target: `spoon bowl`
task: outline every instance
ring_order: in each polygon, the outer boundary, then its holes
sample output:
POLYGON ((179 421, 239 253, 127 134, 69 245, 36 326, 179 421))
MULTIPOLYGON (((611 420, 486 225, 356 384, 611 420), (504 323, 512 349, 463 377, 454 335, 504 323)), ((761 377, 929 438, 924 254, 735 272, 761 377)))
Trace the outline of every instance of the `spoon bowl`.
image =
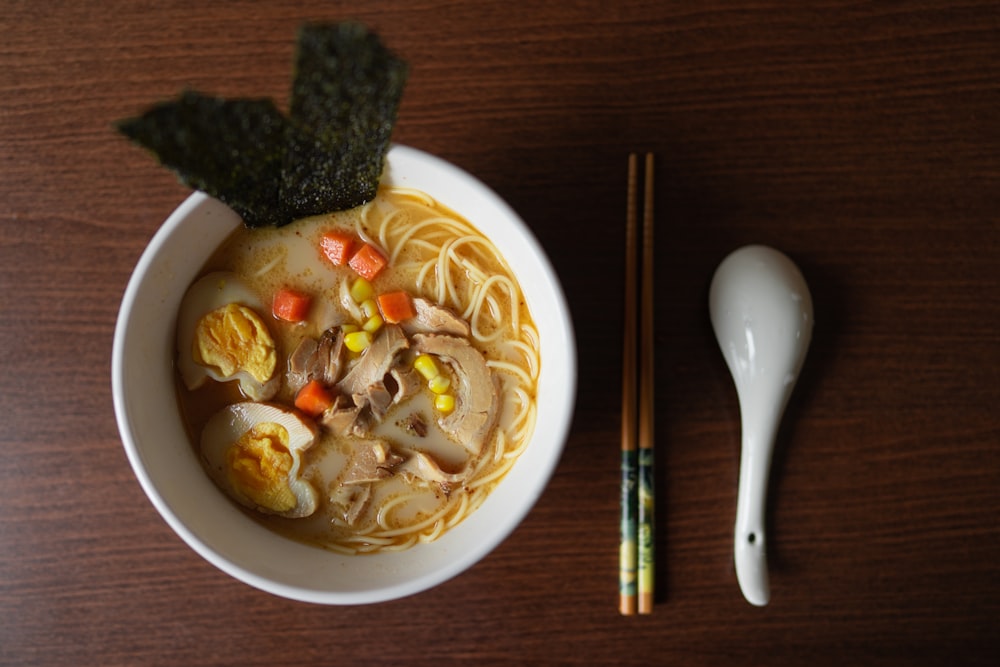
POLYGON ((770 591, 766 557, 765 504, 774 443, 783 413, 795 384, 810 342, 813 323, 813 305, 808 287, 799 269, 786 255, 768 246, 750 245, 735 250, 721 262, 712 279, 709 296, 709 311, 715 335, 735 383, 740 406, 742 442, 734 546, 735 565, 741 590, 751 604, 761 606, 769 603, 770 591))

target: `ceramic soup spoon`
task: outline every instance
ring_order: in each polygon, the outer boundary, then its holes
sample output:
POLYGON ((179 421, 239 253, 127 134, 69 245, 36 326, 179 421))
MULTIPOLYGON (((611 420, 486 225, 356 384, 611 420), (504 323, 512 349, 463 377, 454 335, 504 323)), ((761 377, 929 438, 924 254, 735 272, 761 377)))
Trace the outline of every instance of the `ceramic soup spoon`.
POLYGON ((753 605, 767 605, 770 595, 766 557, 765 506, 774 441, 782 415, 797 378, 811 338, 813 319, 812 299, 802 274, 789 258, 773 248, 753 244, 734 251, 721 262, 712 279, 709 297, 710 318, 720 347, 735 382, 740 406, 742 442, 734 545, 737 577, 744 596, 753 605))

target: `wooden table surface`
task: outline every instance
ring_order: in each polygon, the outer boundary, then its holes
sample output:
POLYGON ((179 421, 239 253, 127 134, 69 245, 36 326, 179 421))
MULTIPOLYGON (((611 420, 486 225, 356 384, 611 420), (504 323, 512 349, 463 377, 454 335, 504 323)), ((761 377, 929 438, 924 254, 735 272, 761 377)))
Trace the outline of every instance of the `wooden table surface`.
POLYGON ((1000 12, 990 1, 808 2, 561 1, 548 3, 403 1, 267 3, 5 1, 0 15, 0 416, 0 663, 13 665, 518 664, 992 664, 1000 652, 1000 12), (166 525, 143 494, 126 460, 113 416, 110 375, 112 335, 123 290, 146 242, 189 190, 111 130, 112 122, 189 87, 225 96, 268 96, 286 104, 295 31, 304 20, 363 19, 412 66, 394 140, 438 154, 483 178, 518 210, 551 256, 572 307, 581 361, 577 410, 564 455, 546 492, 520 528, 478 565, 433 590, 386 604, 326 608, 277 598, 229 578, 196 555, 166 525), (769 503, 772 603, 757 609, 742 599, 731 556, 740 438, 735 390, 710 329, 706 293, 714 268, 731 249, 754 241, 779 247, 799 264, 813 292, 816 324, 812 346, 778 440, 769 503), (626 157, 648 149, 657 155, 656 381, 658 599, 652 616, 621 617, 617 609, 619 433, 626 157))

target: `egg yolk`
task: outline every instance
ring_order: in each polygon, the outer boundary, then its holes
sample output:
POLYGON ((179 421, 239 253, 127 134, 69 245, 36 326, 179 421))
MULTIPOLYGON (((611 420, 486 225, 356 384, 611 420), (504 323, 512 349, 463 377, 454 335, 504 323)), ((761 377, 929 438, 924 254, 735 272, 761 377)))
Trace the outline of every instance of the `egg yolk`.
POLYGON ((294 462, 288 448, 289 436, 287 430, 278 423, 266 422, 256 425, 226 450, 227 475, 232 488, 259 506, 279 513, 288 511, 295 507, 297 500, 289 485, 289 473, 294 462))
POLYGON ((211 311, 201 318, 196 327, 192 354, 196 363, 217 368, 222 376, 228 378, 243 369, 261 384, 268 381, 273 374, 277 363, 275 343, 262 319, 251 309, 236 303, 231 303, 211 311))

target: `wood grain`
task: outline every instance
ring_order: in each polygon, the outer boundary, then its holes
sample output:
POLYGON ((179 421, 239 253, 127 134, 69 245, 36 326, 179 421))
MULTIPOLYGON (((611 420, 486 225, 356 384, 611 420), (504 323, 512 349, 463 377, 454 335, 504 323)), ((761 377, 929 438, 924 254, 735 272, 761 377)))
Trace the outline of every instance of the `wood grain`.
POLYGON ((572 1, 537 3, 374 0, 366 3, 126 2, 7 1, 0 13, 0 408, 0 665, 513 664, 992 664, 1000 652, 1000 174, 1000 12, 993 2, 908 0, 893 3, 572 1), (110 345, 121 294, 146 241, 188 192, 144 154, 114 135, 110 124, 187 86, 224 95, 287 97, 294 32, 301 21, 350 17, 369 22, 413 67, 394 139, 439 154, 483 178, 519 211, 552 257, 574 313, 581 365, 576 418, 560 467, 534 511, 511 537, 473 569, 427 593, 380 605, 329 609, 275 598, 227 578, 187 548, 160 519, 132 475, 118 437, 110 396, 110 345), (798 262, 811 287, 817 316, 812 347, 779 438, 769 504, 772 601, 754 609, 739 594, 732 562, 739 433, 736 394, 711 333, 706 310, 708 280, 725 253, 749 241, 776 245, 798 262), (652 616, 621 618, 616 610, 620 351, 625 159, 630 151, 657 155, 657 603, 652 616))

